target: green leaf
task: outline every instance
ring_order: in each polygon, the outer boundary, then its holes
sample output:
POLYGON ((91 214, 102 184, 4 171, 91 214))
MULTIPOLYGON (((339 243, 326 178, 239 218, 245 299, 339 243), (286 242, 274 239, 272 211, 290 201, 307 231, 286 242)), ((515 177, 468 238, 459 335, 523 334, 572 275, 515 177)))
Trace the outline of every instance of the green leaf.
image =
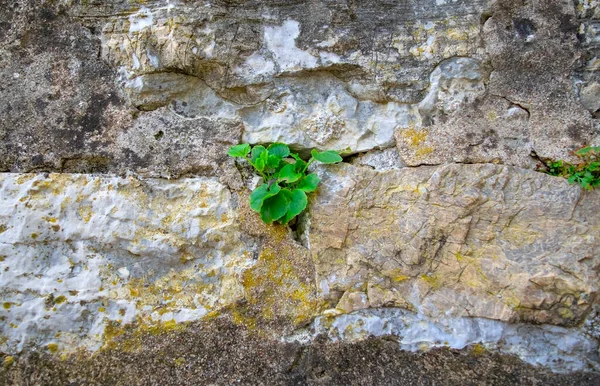
POLYGON ((298 184, 297 188, 306 192, 312 192, 316 190, 318 185, 320 181, 320 179, 317 174, 313 173, 310 174, 302 178, 298 184))
POLYGON ((251 155, 251 160, 252 162, 256 162, 256 160, 258 160, 262 153, 266 152, 267 151, 263 146, 259 145, 252 148, 251 155))
POLYGON ((269 187, 269 185, 265 183, 260 186, 253 191, 250 196, 250 205, 251 209, 259 213, 263 204, 264 200, 277 194, 281 189, 279 185, 275 184, 269 187))
POLYGON ((303 173, 307 165, 307 163, 299 157, 299 155, 295 153, 292 153, 291 155, 295 160, 295 168, 296 172, 301 173, 303 173))
POLYGON ((313 149, 311 153, 314 158, 318 161, 325 164, 334 164, 342 161, 342 158, 337 152, 333 151, 328 151, 318 152, 317 150, 313 149))
POLYGON ((278 180, 279 181, 284 181, 288 183, 292 183, 298 181, 302 176, 302 174, 295 171, 295 165, 293 164, 288 164, 282 167, 277 176, 278 180))
POLYGON ((247 156, 247 155, 251 150, 250 145, 248 144, 242 144, 231 147, 228 152, 228 155, 232 157, 239 157, 243 158, 247 156))
POLYGON ((282 159, 286 157, 290 154, 290 150, 288 146, 286 144, 280 143, 272 143, 268 148, 268 150, 269 154, 273 155, 282 159))
POLYGON ((576 154, 581 156, 585 155, 594 149, 591 148, 593 147, 585 147, 576 152, 576 154))
POLYGON ((279 193, 269 198, 265 199, 261 208, 260 213, 261 218, 265 223, 269 224, 274 221, 279 219, 285 215, 288 209, 290 203, 286 194, 281 191, 279 193))
POLYGON ((280 220, 281 223, 285 225, 291 220, 299 214, 306 208, 308 201, 305 192, 299 189, 296 189, 291 192, 286 189, 281 190, 287 197, 289 201, 289 206, 286 213, 280 220))
POLYGON ((265 166, 265 161, 263 158, 259 158, 255 161, 250 161, 250 162, 254 167, 257 171, 261 172, 264 170, 265 166))
MULTIPOLYGON (((262 150, 257 151, 257 156, 256 160, 252 160, 250 161, 253 166, 260 172, 264 171, 267 166, 268 162, 268 153, 263 146, 262 150)), ((256 149, 256 146, 252 151, 254 154, 254 149, 256 149)), ((255 154, 252 155, 253 159, 254 159, 255 154)))
POLYGON ((282 159, 277 156, 269 154, 267 160, 267 166, 270 168, 277 169, 281 160, 282 159))

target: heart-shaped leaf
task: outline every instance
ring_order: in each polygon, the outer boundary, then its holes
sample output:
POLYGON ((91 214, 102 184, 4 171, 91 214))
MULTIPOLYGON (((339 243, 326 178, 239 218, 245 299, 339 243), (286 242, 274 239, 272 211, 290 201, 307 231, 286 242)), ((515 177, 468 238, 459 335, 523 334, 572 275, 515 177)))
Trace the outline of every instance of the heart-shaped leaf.
POLYGON ((333 151, 326 151, 320 152, 314 149, 313 149, 311 153, 312 156, 318 161, 325 164, 334 164, 342 161, 343 159, 342 158, 337 152, 333 151))
POLYGON ((290 203, 286 194, 283 194, 281 190, 279 193, 275 195, 264 200, 263 204, 261 208, 260 213, 261 218, 265 223, 269 224, 276 220, 282 218, 286 213, 288 209, 290 203))
POLYGON ((281 160, 282 159, 277 156, 269 154, 267 160, 267 166, 270 168, 277 169, 281 160))
POLYGON ((298 184, 297 188, 304 191, 305 192, 312 192, 316 190, 319 183, 320 183, 320 179, 317 174, 313 173, 310 174, 302 178, 298 184))
POLYGON ((231 147, 228 152, 228 155, 232 157, 239 157, 243 158, 247 156, 247 155, 251 150, 250 145, 248 144, 242 144, 231 147))
POLYGON ((282 159, 286 157, 290 154, 290 150, 288 146, 282 143, 274 143, 269 146, 267 150, 268 150, 269 154, 276 156, 282 159))
POLYGON ((281 189, 278 184, 274 184, 270 186, 270 188, 268 184, 262 184, 251 193, 250 198, 250 205, 251 209, 259 213, 263 204, 264 200, 277 194, 281 189))
POLYGON ((298 173, 304 173, 305 169, 306 169, 307 163, 299 157, 299 155, 295 153, 292 153, 291 155, 295 160, 295 171, 298 173))
POLYGON ((296 172, 294 164, 288 164, 282 167, 277 176, 278 180, 278 181, 283 182, 292 183, 298 181, 302 176, 302 174, 296 172))
POLYGON ((301 189, 296 189, 290 192, 288 189, 282 189, 281 193, 285 194, 289 201, 289 205, 287 211, 284 216, 280 220, 280 222, 285 225, 291 220, 299 214, 306 208, 307 204, 307 197, 305 193, 301 189))
POLYGON ((256 160, 258 160, 262 153, 266 152, 267 151, 263 146, 259 145, 258 145, 253 148, 252 147, 251 156, 251 160, 252 162, 256 162, 256 160))

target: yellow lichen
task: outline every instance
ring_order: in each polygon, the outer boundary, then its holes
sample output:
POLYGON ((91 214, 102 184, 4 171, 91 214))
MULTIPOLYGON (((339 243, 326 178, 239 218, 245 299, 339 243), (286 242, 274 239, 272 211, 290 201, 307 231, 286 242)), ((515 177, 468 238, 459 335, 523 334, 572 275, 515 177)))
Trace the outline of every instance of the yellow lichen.
POLYGON ((442 285, 443 283, 435 274, 429 275, 424 274, 420 276, 422 280, 426 282, 433 290, 439 289, 442 285))
MULTIPOLYGON (((267 321, 273 320, 277 315, 289 315, 293 317, 293 321, 298 324, 310 319, 317 311, 318 305, 313 288, 303 282, 298 276, 294 267, 287 258, 286 248, 278 254, 273 248, 264 248, 256 264, 242 275, 242 283, 249 308, 258 309, 260 319, 267 321)), ((234 321, 251 326, 255 326, 257 321, 254 315, 248 316, 241 308, 234 317, 234 321)))
POLYGON ((46 345, 47 349, 52 353, 56 353, 58 350, 58 344, 54 343, 50 343, 46 345))
POLYGON ((9 310, 11 308, 12 304, 13 303, 8 302, 4 302, 3 304, 3 308, 7 310, 9 310))
POLYGON ((32 173, 30 174, 23 174, 16 178, 16 183, 20 185, 32 179, 37 175, 32 173))
POLYGON ((148 335, 159 335, 175 331, 183 331, 186 324, 178 323, 174 320, 163 321, 157 321, 145 320, 141 317, 138 317, 137 322, 129 325, 121 325, 121 321, 109 321, 105 328, 103 336, 104 344, 102 348, 107 349, 117 348, 122 351, 129 352, 138 351, 142 346, 148 335))
POLYGON ((403 131, 402 130, 401 135, 403 139, 409 146, 413 147, 417 147, 424 143, 427 137, 427 133, 422 130, 415 130, 414 128, 410 128, 403 131))
POLYGON ((482 345, 477 343, 472 346, 472 350, 471 353, 476 356, 480 356, 486 353, 487 352, 486 348, 482 345))
POLYGON ((78 208, 77 212, 80 218, 87 223, 89 222, 92 216, 92 209, 91 205, 83 205, 78 208))
POLYGON ((564 307, 562 307, 558 309, 558 312, 561 317, 565 319, 571 319, 575 318, 575 316, 572 311, 568 308, 564 307))
POLYGON ((6 356, 3 361, 3 366, 6 370, 7 369, 15 363, 15 360, 13 356, 6 356))
POLYGON ((415 151, 415 155, 418 157, 423 157, 430 154, 434 152, 434 148, 429 146, 425 147, 423 147, 418 149, 415 151))

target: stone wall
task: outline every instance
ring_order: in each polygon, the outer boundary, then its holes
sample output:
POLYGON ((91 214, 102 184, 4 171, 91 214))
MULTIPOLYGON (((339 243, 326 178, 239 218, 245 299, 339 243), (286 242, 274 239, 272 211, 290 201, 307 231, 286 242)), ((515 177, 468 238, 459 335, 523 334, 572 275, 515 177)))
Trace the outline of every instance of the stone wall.
POLYGON ((586 145, 600 145, 600 3, 595 0, 444 0, 356 1, 152 0, 146 1, 0 0, 0 139, 0 295, 0 349, 6 356, 40 349, 65 358, 78 350, 136 350, 135 333, 181 331, 192 321, 209 324, 222 317, 272 340, 307 344, 320 335, 347 342, 373 335, 396 335, 402 349, 419 350, 440 346, 460 348, 477 343, 559 371, 598 369, 600 242, 600 195, 536 171, 547 160, 577 161, 572 152, 586 145), (344 165, 315 167, 323 182, 309 200, 309 209, 292 228, 263 224, 246 202, 254 180, 246 165, 232 161, 226 153, 229 146, 240 143, 284 142, 305 156, 314 148, 339 150, 345 157, 344 165))

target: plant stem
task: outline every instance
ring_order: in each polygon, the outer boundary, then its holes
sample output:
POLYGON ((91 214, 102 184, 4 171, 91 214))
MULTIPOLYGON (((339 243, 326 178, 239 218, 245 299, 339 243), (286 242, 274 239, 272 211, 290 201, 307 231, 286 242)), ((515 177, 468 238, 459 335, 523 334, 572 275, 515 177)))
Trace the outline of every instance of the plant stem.
POLYGON ((315 161, 314 157, 311 157, 308 162, 304 168, 302 172, 305 173, 309 166, 315 161))

